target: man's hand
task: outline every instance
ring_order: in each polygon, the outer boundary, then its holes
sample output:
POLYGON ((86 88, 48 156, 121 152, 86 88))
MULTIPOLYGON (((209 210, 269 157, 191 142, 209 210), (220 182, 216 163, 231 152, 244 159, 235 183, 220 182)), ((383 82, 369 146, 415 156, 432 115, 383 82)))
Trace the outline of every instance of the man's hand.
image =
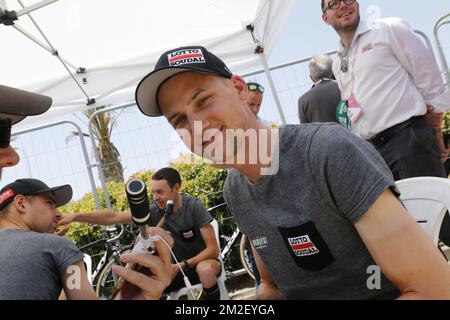
POLYGON ((450 152, 450 148, 446 148, 441 130, 443 119, 443 113, 433 113, 434 109, 434 107, 427 105, 427 113, 425 116, 426 121, 435 131, 435 136, 436 142, 441 152, 441 159, 444 164, 447 160, 450 152))
MULTIPOLYGON (((158 300, 171 282, 172 278, 173 267, 171 263, 171 255, 169 250, 164 242, 160 240, 155 242, 155 247, 157 255, 152 255, 146 252, 138 252, 125 254, 120 257, 121 261, 125 263, 138 263, 141 267, 140 272, 131 270, 118 266, 113 266, 113 272, 126 281, 125 285, 120 292, 118 298, 124 300, 135 299, 158 300)), ((163 229, 157 228, 150 228, 150 236, 158 235, 164 239, 171 248, 173 245, 173 239, 163 229)))
POLYGON ((449 157, 450 150, 450 146, 448 149, 445 145, 443 136, 441 132, 439 131, 435 133, 435 138, 438 146, 441 152, 441 159, 443 163, 445 163, 449 157))
POLYGON ((425 115, 425 119, 428 124, 433 128, 436 129, 440 129, 442 125, 443 117, 443 113, 433 113, 434 109, 434 107, 427 105, 427 114, 425 115))
POLYGON ((69 227, 65 227, 67 228, 57 229, 55 230, 54 234, 56 235, 63 236, 68 232, 70 228, 69 227))
POLYGON ((73 222, 75 222, 74 221, 78 215, 78 213, 69 213, 71 214, 62 215, 61 219, 58 222, 58 226, 62 226, 67 225, 73 222))

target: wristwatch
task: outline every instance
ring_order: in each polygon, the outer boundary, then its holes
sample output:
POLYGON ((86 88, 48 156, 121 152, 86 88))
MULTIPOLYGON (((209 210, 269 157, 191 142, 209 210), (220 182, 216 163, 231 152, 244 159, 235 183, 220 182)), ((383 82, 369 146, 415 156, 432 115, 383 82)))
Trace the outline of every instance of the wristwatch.
POLYGON ((187 260, 183 260, 183 269, 184 271, 190 268, 189 264, 187 260))

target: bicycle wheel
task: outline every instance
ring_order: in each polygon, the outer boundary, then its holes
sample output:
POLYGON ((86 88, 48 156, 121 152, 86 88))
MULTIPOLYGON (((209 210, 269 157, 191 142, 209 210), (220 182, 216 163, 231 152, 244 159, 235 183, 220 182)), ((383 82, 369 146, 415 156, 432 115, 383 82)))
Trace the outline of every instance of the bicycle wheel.
POLYGON ((114 258, 111 258, 102 270, 97 278, 96 285, 96 294, 98 298, 109 298, 112 292, 112 290, 117 283, 119 278, 112 270, 113 266, 118 264, 114 258))
POLYGON ((241 262, 244 268, 253 280, 255 280, 255 278, 252 265, 249 259, 253 259, 253 255, 251 249, 250 242, 247 236, 243 234, 242 235, 240 243, 240 256, 241 262))

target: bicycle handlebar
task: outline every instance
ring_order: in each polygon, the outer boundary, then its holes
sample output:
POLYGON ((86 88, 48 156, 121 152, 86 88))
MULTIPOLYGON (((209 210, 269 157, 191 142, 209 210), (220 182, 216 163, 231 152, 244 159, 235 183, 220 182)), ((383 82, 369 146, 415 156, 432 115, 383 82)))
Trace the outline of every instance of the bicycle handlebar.
POLYGON ((224 203, 217 205, 213 207, 207 209, 208 212, 210 212, 222 207, 227 206, 227 205, 224 201, 224 203))

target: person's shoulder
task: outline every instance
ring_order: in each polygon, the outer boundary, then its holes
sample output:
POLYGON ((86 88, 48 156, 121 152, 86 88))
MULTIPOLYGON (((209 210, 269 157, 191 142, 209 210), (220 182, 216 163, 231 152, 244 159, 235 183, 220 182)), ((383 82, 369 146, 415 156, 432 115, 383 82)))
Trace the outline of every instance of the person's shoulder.
POLYGON ((183 201, 188 202, 196 202, 197 200, 202 201, 199 198, 189 194, 183 193, 180 194, 180 195, 183 201))
POLYGON ((327 93, 332 90, 340 92, 339 87, 337 82, 333 80, 323 80, 323 81, 314 87, 311 91, 311 92, 315 92, 315 95, 319 95, 320 97, 324 96, 324 91, 328 92, 327 93))
POLYGON ((307 140, 314 135, 319 128, 325 124, 321 123, 312 123, 314 124, 307 123, 303 123, 298 125, 284 125, 279 128, 280 132, 280 147, 283 148, 287 146, 291 146, 294 143, 299 143, 303 141, 307 140))
POLYGON ((300 103, 305 101, 308 100, 316 86, 312 88, 307 91, 302 95, 300 96, 298 100, 299 102, 300 103))
POLYGON ((195 205, 199 205, 199 204, 203 205, 203 201, 198 197, 192 195, 186 194, 180 194, 184 203, 186 204, 190 204, 191 203, 195 205))
POLYGON ((223 193, 226 201, 229 194, 230 190, 232 190, 237 186, 242 186, 245 181, 245 177, 237 170, 233 168, 232 169, 228 169, 227 173, 227 177, 224 184, 223 193))
POLYGON ((407 29, 411 30, 411 27, 409 23, 405 20, 401 18, 395 17, 388 17, 386 18, 376 19, 371 23, 373 27, 382 31, 396 29, 407 29))
POLYGON ((310 150, 314 151, 315 150, 320 153, 332 153, 338 150, 346 150, 346 145, 358 143, 364 141, 355 135, 348 129, 339 124, 333 123, 324 123, 318 126, 311 139, 310 150))
POLYGON ((72 240, 69 239, 63 236, 61 236, 53 234, 39 234, 42 240, 42 242, 44 249, 47 248, 52 248, 59 247, 57 248, 71 247, 75 247, 75 245, 72 240))
POLYGON ((336 123, 322 123, 317 126, 317 130, 314 133, 314 139, 326 140, 330 141, 335 140, 342 140, 354 139, 356 136, 348 129, 336 123))

